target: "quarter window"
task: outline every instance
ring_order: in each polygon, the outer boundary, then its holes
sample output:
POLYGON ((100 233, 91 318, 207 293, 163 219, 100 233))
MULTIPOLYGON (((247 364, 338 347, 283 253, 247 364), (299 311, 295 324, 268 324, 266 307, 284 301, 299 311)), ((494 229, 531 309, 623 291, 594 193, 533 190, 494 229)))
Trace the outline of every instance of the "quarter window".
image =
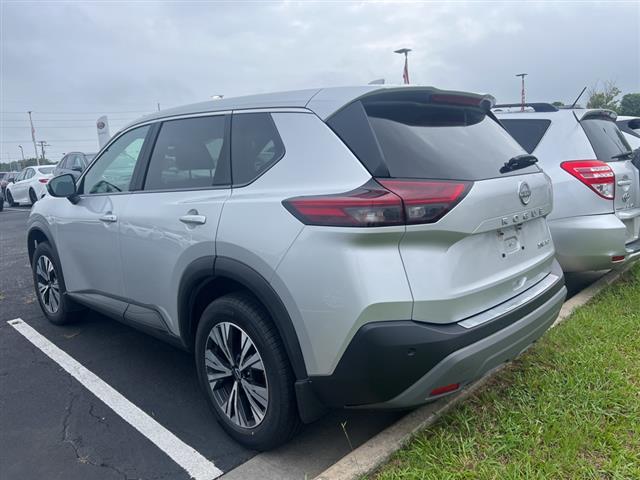
POLYGON ((226 116, 210 116, 167 121, 163 123, 153 150, 144 185, 144 190, 166 190, 200 188, 224 185, 228 185, 230 181, 227 148, 225 138, 226 116))
POLYGON ((505 128, 524 149, 528 153, 532 153, 537 147, 550 125, 551 121, 544 119, 501 119, 501 122, 505 128))
POLYGON ((232 124, 232 168, 234 185, 244 185, 253 181, 284 156, 284 147, 270 114, 266 113, 234 114, 232 124))
POLYGON ((143 147, 149 126, 144 126, 132 130, 124 134, 108 147, 84 177, 83 184, 83 192, 89 194, 128 192, 135 167, 143 147))

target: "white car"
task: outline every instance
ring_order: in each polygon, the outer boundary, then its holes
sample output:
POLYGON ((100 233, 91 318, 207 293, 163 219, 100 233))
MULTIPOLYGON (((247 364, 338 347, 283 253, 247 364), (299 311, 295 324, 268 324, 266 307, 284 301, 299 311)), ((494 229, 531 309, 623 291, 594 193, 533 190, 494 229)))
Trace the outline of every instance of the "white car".
POLYGON ((5 193, 7 203, 11 206, 18 204, 30 204, 32 205, 46 194, 46 185, 53 174, 54 166, 31 166, 23 169, 13 182, 8 185, 5 193))

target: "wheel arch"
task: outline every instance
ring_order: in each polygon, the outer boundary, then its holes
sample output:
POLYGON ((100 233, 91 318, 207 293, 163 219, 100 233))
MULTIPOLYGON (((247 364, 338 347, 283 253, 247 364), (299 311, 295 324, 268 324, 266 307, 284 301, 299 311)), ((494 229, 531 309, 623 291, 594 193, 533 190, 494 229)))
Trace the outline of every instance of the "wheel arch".
POLYGON ((266 308, 282 340, 295 376, 297 380, 306 380, 308 377, 301 349, 293 323, 282 301, 266 279, 251 267, 239 261, 226 257, 207 256, 197 259, 187 267, 180 282, 178 292, 178 319, 181 339, 184 345, 189 351, 193 349, 197 327, 200 315, 211 301, 227 293, 240 290, 249 292, 266 308))

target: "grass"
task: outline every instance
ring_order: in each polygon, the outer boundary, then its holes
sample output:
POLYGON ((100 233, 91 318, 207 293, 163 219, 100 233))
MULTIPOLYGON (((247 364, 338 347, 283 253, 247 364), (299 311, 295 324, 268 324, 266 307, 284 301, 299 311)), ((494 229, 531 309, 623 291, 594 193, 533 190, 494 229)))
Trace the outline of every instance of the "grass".
POLYGON ((563 323, 549 332, 533 347, 489 382, 487 386, 443 416, 437 423, 414 438, 372 477, 378 480, 415 479, 640 479, 640 264, 636 266, 617 283, 607 288, 563 323))

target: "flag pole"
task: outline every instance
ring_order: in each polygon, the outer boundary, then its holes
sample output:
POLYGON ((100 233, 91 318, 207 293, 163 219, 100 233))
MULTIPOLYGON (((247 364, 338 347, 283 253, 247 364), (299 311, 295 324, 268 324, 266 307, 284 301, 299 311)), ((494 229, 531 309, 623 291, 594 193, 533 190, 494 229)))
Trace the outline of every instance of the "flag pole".
POLYGON ((408 63, 408 53, 413 50, 407 48, 403 48, 395 51, 393 53, 404 54, 405 61, 404 65, 403 74, 403 83, 406 84, 410 84, 409 76, 408 63))

